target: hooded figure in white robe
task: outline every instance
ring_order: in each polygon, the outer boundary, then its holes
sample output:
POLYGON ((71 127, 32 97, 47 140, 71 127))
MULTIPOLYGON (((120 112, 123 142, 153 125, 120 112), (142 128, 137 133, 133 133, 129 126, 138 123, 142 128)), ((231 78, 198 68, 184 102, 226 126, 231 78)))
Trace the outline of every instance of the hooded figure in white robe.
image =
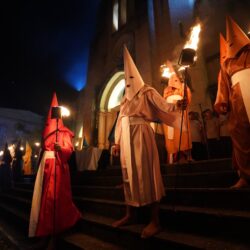
POLYGON ((126 47, 124 49, 124 65, 126 86, 125 89, 125 95, 121 103, 120 112, 117 123, 115 133, 115 143, 120 145, 120 154, 124 186, 125 200, 127 205, 138 207, 160 201, 165 194, 165 191, 161 174, 158 154, 154 132, 150 125, 150 122, 160 120, 169 126, 174 127, 180 127, 181 117, 182 116, 170 113, 176 110, 176 105, 167 103, 161 95, 153 88, 144 84, 144 82, 133 61, 126 47))

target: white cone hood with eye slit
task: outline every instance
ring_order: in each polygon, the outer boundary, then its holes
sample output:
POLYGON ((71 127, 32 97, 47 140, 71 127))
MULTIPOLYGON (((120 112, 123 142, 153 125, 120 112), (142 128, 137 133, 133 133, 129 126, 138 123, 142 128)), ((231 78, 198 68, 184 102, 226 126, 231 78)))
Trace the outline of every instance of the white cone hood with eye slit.
POLYGON ((227 16, 226 21, 226 29, 227 49, 227 58, 234 58, 239 51, 245 46, 249 44, 250 44, 250 41, 248 37, 231 17, 227 16))
POLYGON ((133 98, 144 85, 144 82, 128 50, 126 46, 124 44, 124 61, 125 81, 126 82, 125 89, 125 96, 129 101, 133 99, 133 98))

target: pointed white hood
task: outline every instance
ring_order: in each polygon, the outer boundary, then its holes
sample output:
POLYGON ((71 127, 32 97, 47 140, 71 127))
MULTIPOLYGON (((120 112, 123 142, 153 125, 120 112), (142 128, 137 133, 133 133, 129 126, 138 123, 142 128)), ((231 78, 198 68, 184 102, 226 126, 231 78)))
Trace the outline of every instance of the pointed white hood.
POLYGON ((144 82, 133 60, 126 46, 124 46, 124 61, 125 81, 126 82, 125 89, 125 96, 129 101, 133 99, 133 98, 144 85, 144 82))

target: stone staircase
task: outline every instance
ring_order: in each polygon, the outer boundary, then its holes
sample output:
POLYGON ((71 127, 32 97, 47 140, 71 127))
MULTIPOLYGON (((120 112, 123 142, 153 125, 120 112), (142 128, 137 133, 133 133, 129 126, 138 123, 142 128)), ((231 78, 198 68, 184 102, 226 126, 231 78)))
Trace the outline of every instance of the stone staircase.
MULTIPOLYGON (((166 188, 166 197, 162 200, 160 208, 160 215, 163 231, 150 239, 144 240, 140 238, 141 230, 149 220, 149 212, 147 207, 137 209, 137 219, 134 225, 125 226, 120 228, 111 227, 112 222, 125 214, 123 191, 119 186, 122 182, 120 166, 102 170, 79 173, 72 175, 72 190, 75 202, 78 207, 82 212, 83 218, 78 225, 63 236, 60 242, 60 249, 183 249, 250 249, 249 227, 250 223, 250 189, 234 190, 228 188, 237 180, 237 174, 231 169, 231 159, 223 159, 198 162, 168 166, 162 165, 162 172, 166 188)), ((21 183, 17 183, 13 189, 7 193, 0 193, 0 217, 1 227, 9 239, 13 241, 15 246, 20 249, 24 249, 36 243, 35 239, 27 239, 28 223, 33 187, 33 182, 28 179, 21 183)))

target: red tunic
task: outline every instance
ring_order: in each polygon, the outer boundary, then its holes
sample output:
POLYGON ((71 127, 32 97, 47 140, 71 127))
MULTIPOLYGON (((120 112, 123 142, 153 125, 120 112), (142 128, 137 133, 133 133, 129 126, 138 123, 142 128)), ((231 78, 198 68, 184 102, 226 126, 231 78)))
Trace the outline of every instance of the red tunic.
MULTIPOLYGON (((70 178, 69 167, 67 162, 73 150, 72 141, 73 135, 71 131, 64 127, 58 132, 58 142, 61 147, 61 150, 54 154, 57 156, 54 158, 46 159, 44 168, 43 185, 39 218, 36 231, 36 236, 41 236, 50 235, 54 233, 59 233, 72 226, 81 218, 81 214, 75 206, 72 200, 71 187, 70 178), (55 170, 56 168, 56 194, 54 191, 55 177, 54 179, 55 170), (54 207, 55 209, 55 229, 54 226, 54 207), (56 199, 55 206, 54 205, 54 199, 56 199)), ((48 137, 45 141, 44 147, 45 151, 54 151, 54 145, 56 138, 56 134, 54 133, 48 137)))

